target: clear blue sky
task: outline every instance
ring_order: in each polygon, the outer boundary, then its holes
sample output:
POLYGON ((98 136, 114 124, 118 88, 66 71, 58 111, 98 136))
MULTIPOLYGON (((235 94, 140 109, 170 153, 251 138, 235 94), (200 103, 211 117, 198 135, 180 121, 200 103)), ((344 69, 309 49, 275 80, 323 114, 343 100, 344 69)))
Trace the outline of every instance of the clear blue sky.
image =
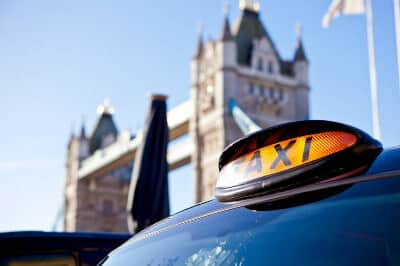
MULTIPOLYGON (((115 118, 120 129, 129 128, 132 132, 142 126, 148 102, 146 96, 150 91, 169 94, 169 108, 189 98, 189 63, 196 43, 198 22, 203 21, 205 28, 205 37, 217 37, 222 25, 224 1, 208 0, 186 1, 182 0, 161 1, 97 0, 66 0, 62 1, 44 0, 2 0, 0 4, 0 111, 3 117, 0 129, 0 213, 0 231, 31 229, 49 230, 61 202, 64 177, 65 150, 72 123, 78 128, 84 114, 90 132, 96 120, 96 107, 105 97, 109 97, 116 109, 115 118)), ((303 38, 306 51, 311 63, 310 70, 311 88, 311 118, 335 120, 354 125, 372 133, 365 20, 364 16, 341 17, 335 20, 329 29, 321 29, 321 19, 331 0, 261 0, 261 17, 284 59, 293 57, 295 41, 295 23, 303 24, 303 38)), ((374 0, 375 29, 380 111, 384 145, 391 146, 399 143, 400 124, 396 118, 400 110, 400 91, 397 79, 396 57, 392 0, 374 0)), ((191 203, 192 170, 189 166, 171 174, 172 208, 177 210, 191 203)), ((238 16, 238 4, 236 0, 231 0, 230 18, 232 22, 238 16)))

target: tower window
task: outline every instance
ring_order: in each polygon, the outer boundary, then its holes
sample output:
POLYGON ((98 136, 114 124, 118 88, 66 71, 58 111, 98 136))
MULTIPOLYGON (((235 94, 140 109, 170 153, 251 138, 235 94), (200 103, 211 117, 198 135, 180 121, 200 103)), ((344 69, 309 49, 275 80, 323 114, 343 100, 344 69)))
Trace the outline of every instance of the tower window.
POLYGON ((273 67, 273 63, 274 62, 270 61, 268 63, 268 73, 272 74, 274 71, 273 67))
POLYGON ((265 88, 261 85, 260 84, 259 91, 259 96, 265 96, 265 88))
POLYGON ((283 91, 281 87, 278 91, 278 99, 281 103, 283 100, 284 95, 283 97, 283 91))
POLYGON ((254 85, 253 83, 249 83, 249 92, 248 90, 249 94, 250 95, 254 95, 255 94, 255 90, 254 85))
POLYGON ((273 88, 269 87, 267 91, 267 95, 266 96, 270 99, 272 99, 273 98, 273 94, 274 92, 273 88))
POLYGON ((102 210, 103 214, 107 215, 111 215, 113 212, 113 201, 109 200, 104 200, 103 203, 102 210))
POLYGON ((263 62, 262 58, 258 58, 257 65, 257 70, 259 71, 263 71, 263 62))

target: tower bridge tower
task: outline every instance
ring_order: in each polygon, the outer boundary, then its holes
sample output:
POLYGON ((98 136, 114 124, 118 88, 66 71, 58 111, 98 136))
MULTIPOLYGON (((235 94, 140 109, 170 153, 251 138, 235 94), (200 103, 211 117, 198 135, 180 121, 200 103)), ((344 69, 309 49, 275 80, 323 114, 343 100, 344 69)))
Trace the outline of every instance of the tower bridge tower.
POLYGON ((309 92, 308 69, 309 64, 303 46, 300 34, 298 34, 296 47, 293 58, 286 60, 281 57, 271 37, 260 19, 259 4, 250 0, 242 0, 240 4, 241 13, 232 28, 227 14, 224 19, 221 33, 218 39, 205 42, 200 34, 195 53, 191 63, 191 100, 194 108, 190 123, 190 132, 194 147, 192 159, 195 181, 195 201, 199 202, 212 197, 218 171, 218 158, 225 146, 243 135, 229 111, 228 103, 231 98, 248 114, 250 118, 262 127, 269 127, 283 122, 308 119, 309 113, 309 92))
MULTIPOLYGON (((191 62, 191 95, 189 100, 169 111, 168 118, 171 141, 189 133, 190 139, 185 138, 168 149, 168 159, 170 171, 190 162, 194 170, 195 202, 207 200, 213 196, 218 170, 218 158, 226 145, 243 136, 242 132, 231 113, 229 103, 233 102, 242 115, 246 114, 253 121, 262 127, 269 127, 283 122, 307 119, 309 112, 309 91, 308 70, 309 64, 299 31, 293 56, 290 60, 282 58, 260 18, 260 6, 253 0, 241 0, 240 5, 241 13, 232 27, 227 14, 223 20, 221 32, 216 40, 204 41, 200 33, 194 56, 191 62)), ((113 119, 113 108, 106 102, 98 108, 98 120, 91 134, 86 134, 84 126, 79 135, 72 135, 67 146, 66 173, 64 192, 64 230, 69 231, 104 231, 127 232, 127 219, 126 203, 133 162, 140 141, 140 135, 132 135, 126 131, 119 131, 113 119)))

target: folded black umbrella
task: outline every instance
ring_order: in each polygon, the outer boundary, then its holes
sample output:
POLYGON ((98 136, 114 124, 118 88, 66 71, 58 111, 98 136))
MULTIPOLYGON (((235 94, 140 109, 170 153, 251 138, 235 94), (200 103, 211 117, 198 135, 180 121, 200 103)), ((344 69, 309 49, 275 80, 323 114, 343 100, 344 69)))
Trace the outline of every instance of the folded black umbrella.
POLYGON ((150 225, 169 215, 168 171, 167 154, 168 138, 168 128, 166 114, 166 96, 160 95, 152 95, 151 100, 150 109, 146 119, 142 141, 136 153, 129 192, 127 206, 129 212, 128 223, 131 232, 138 232, 150 225))

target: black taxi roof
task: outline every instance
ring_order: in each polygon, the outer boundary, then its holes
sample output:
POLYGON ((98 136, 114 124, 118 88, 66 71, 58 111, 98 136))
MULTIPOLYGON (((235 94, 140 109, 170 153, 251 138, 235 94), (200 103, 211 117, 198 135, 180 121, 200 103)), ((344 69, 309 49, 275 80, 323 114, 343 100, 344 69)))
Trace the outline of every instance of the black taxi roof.
POLYGON ((65 253, 78 255, 80 263, 76 265, 96 265, 105 255, 125 242, 132 236, 130 234, 122 233, 102 233, 80 232, 55 232, 33 231, 19 231, 15 232, 8 232, 0 233, 0 264, 4 263, 4 260, 12 259, 14 257, 27 256, 35 254, 49 255, 59 253, 65 253))
POLYGON ((19 250, 24 249, 28 250, 39 249, 71 248, 75 249, 86 248, 89 246, 97 246, 103 248, 115 247, 116 245, 121 244, 128 239, 132 235, 124 233, 79 232, 56 232, 34 231, 16 231, 12 232, 6 232, 0 233, 0 245, 3 251, 6 249, 14 250, 17 246, 19 250))
MULTIPOLYGON (((215 199, 205 202, 199 204, 184 210, 169 217, 147 228, 136 235, 130 240, 127 243, 140 240, 166 230, 207 217, 208 216, 227 211, 250 205, 270 199, 274 198, 268 196, 266 197, 259 197, 254 199, 239 201, 232 203, 222 203, 215 199)), ((400 176, 400 167, 399 163, 400 159, 400 146, 395 146, 395 147, 383 149, 381 153, 376 157, 367 170, 362 175, 358 175, 352 178, 347 179, 335 182, 331 185, 342 185, 346 182, 349 184, 356 184, 360 182, 371 180, 396 176, 400 176)), ((300 188, 299 193, 305 192, 305 190, 300 188)))

